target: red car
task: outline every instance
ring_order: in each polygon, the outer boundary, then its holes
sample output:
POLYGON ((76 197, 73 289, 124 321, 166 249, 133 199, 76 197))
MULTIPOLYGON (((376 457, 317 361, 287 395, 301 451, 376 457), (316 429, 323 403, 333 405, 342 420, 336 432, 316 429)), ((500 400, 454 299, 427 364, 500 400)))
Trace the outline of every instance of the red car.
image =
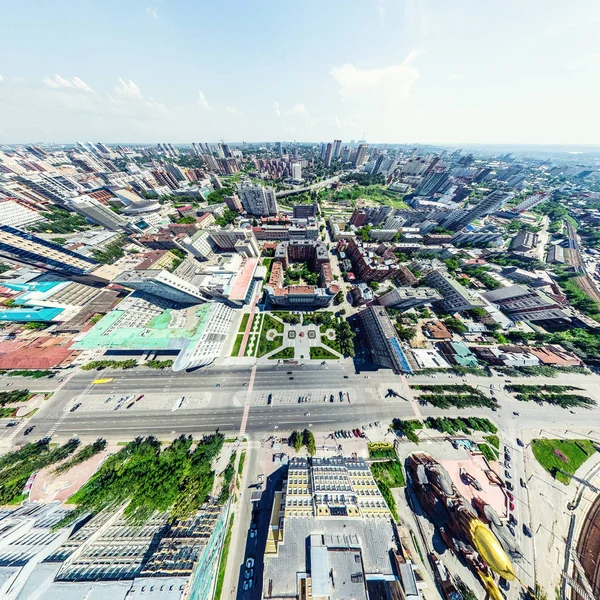
POLYGON ((514 511, 515 507, 514 502, 511 500, 509 505, 510 511, 514 511))

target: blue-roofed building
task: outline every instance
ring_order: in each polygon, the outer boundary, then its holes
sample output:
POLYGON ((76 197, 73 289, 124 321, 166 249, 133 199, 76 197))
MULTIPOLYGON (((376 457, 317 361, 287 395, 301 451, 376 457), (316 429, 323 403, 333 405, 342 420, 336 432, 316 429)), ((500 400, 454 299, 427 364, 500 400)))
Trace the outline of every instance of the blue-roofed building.
POLYGON ((0 321, 15 322, 50 322, 54 320, 63 312, 64 308, 42 307, 17 307, 4 310, 0 312, 0 321))
POLYGON ((457 342, 446 341, 438 343, 438 348, 444 357, 450 364, 467 367, 475 367, 479 366, 477 358, 463 342, 457 342))

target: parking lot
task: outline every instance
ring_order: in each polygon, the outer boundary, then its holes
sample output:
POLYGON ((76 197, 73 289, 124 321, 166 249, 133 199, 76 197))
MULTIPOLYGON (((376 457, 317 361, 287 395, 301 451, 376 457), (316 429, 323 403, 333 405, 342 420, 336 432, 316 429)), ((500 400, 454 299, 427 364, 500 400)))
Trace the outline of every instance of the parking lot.
POLYGON ((77 396, 65 407, 65 411, 72 412, 96 412, 126 410, 132 411, 149 410, 173 411, 195 409, 205 407, 209 404, 209 395, 201 391, 190 395, 156 394, 129 394, 125 395, 113 394, 92 394, 77 396))

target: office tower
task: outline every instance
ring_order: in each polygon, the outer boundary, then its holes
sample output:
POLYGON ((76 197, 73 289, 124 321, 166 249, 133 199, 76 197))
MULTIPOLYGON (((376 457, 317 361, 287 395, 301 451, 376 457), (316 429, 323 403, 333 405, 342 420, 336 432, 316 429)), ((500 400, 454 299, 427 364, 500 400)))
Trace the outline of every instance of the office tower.
POLYGON ((206 301, 199 289, 194 286, 183 279, 165 270, 154 269, 142 270, 138 269, 123 272, 113 280, 113 283, 175 302, 182 304, 198 304, 206 301))
POLYGON ((243 182, 239 188, 239 193, 242 204, 245 210, 250 214, 258 216, 266 216, 275 215, 279 213, 274 190, 270 187, 253 184, 249 182, 243 182))
POLYGON ((449 175, 445 172, 438 172, 436 173, 430 173, 429 175, 425 175, 415 190, 415 194, 419 196, 428 196, 439 192, 442 193, 449 183, 449 175))
POLYGON ((495 190, 486 196, 472 209, 465 211, 452 211, 441 224, 443 227, 451 227, 456 230, 476 220, 484 217, 500 209, 508 199, 512 198, 512 194, 499 190, 495 190))
POLYGON ((334 140, 333 147, 333 159, 335 159, 339 158, 341 151, 341 140, 337 139, 339 140, 334 140))
POLYGON ((301 163, 299 162, 293 162, 291 165, 291 175, 293 179, 297 180, 301 180, 302 178, 302 170, 301 163))
POLYGON ((349 146, 345 146, 341 153, 341 163, 345 163, 350 161, 351 153, 351 149, 349 146))
POLYGON ((243 211, 243 207, 236 193, 231 196, 224 196, 223 199, 225 203, 229 209, 235 212, 241 213, 243 211))
POLYGON ((16 262, 45 270, 77 275, 86 273, 98 265, 96 261, 72 251, 65 249, 58 245, 18 229, 5 225, 0 225, 0 256, 16 262))
POLYGON ((118 231, 127 229, 128 225, 128 221, 123 217, 115 212, 110 208, 97 200, 87 195, 84 195, 69 201, 69 207, 95 224, 101 225, 105 228, 112 231, 118 231))
POLYGON ((368 144, 360 144, 358 148, 354 164, 355 167, 362 166, 366 161, 368 144))
POLYGON ((324 167, 329 168, 332 160, 333 146, 331 143, 327 143, 324 161, 324 167))
POLYGON ((277 142, 276 145, 276 150, 279 157, 282 157, 282 146, 281 142, 277 142))

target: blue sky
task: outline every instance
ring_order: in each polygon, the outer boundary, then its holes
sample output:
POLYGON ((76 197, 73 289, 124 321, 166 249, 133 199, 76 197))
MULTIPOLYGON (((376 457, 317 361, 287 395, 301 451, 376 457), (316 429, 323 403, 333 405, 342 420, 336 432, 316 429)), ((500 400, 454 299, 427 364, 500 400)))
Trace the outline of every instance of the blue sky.
POLYGON ((56 141, 154 142, 298 140, 359 139, 364 134, 369 142, 600 144, 600 3, 595 0, 329 0, 297 2, 262 0, 247 1, 157 0, 3 0, 0 7, 3 25, 0 40, 0 143, 56 141))

